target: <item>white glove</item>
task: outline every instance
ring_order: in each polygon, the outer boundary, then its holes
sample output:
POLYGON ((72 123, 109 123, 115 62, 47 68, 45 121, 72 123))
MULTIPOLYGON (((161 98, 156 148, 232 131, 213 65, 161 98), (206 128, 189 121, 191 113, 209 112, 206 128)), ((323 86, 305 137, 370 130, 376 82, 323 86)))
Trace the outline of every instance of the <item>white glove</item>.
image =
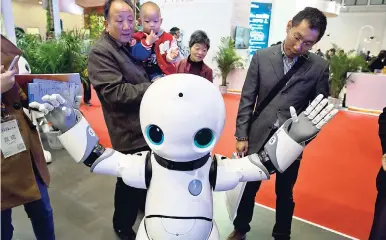
POLYGON ((307 109, 298 116, 294 107, 290 107, 290 110, 292 121, 288 129, 289 129, 288 135, 297 142, 302 143, 315 137, 322 127, 334 117, 338 112, 338 110, 334 108, 333 104, 326 105, 328 104, 328 99, 323 99, 323 94, 319 94, 313 101, 307 108, 307 109))
POLYGON ((46 119, 51 123, 53 127, 58 129, 64 133, 71 128, 76 124, 77 120, 76 114, 72 105, 59 94, 53 94, 51 95, 46 95, 42 97, 42 100, 46 102, 42 104, 37 102, 33 102, 29 104, 29 107, 38 111, 44 113, 46 119))
POLYGON ((335 116, 338 110, 334 109, 334 105, 331 104, 327 106, 328 100, 323 98, 323 95, 319 95, 308 107, 307 109, 298 116, 294 108, 290 106, 291 119, 289 119, 279 128, 265 145, 264 149, 261 153, 264 160, 267 156, 277 171, 283 172, 300 156, 304 149, 305 142, 314 138, 319 132, 322 127, 335 116))

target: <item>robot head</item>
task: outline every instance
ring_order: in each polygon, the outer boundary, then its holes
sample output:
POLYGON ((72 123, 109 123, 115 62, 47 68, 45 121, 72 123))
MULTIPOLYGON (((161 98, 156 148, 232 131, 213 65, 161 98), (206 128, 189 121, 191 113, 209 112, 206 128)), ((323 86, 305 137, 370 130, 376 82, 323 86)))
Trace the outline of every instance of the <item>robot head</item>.
POLYGON ((199 159, 210 152, 218 141, 223 129, 225 121, 225 105, 221 94, 217 88, 209 81, 199 76, 188 74, 173 74, 162 78, 154 82, 145 93, 142 100, 140 108, 140 119, 142 132, 149 146, 157 155, 168 160, 174 161, 185 162, 199 159))

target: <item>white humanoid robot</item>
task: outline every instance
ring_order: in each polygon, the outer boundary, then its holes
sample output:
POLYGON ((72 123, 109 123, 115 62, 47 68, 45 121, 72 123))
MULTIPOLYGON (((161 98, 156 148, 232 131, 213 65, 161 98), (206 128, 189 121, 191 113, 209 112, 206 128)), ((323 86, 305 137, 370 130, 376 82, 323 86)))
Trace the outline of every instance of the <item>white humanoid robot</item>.
POLYGON ((144 217, 137 233, 137 240, 170 240, 178 239, 189 240, 219 240, 219 233, 213 218, 213 206, 212 191, 224 191, 232 189, 240 182, 265 180, 270 178, 270 172, 283 171, 303 152, 304 142, 316 136, 322 126, 330 120, 338 111, 331 105, 327 105, 327 99, 322 100, 323 96, 319 96, 304 112, 297 116, 292 107, 291 112, 294 116, 285 122, 266 145, 264 151, 235 160, 218 155, 211 156, 211 151, 220 138, 225 123, 225 106, 222 96, 217 88, 207 80, 198 76, 187 74, 173 74, 155 81, 144 94, 140 108, 140 119, 142 132, 152 152, 142 152, 132 155, 126 155, 112 149, 103 147, 95 133, 83 116, 75 110, 59 95, 44 96, 45 104, 31 103, 30 106, 44 112, 48 121, 63 132, 58 138, 76 162, 83 163, 91 168, 91 172, 121 177, 127 185, 148 190, 144 217))

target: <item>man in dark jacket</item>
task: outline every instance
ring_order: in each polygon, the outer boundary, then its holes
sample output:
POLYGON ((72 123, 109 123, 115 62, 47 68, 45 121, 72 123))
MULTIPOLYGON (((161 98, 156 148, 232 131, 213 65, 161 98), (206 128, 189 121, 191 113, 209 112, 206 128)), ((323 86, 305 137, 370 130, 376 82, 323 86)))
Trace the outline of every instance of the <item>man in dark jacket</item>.
MULTIPOLYGON (((104 116, 112 144, 113 148, 126 154, 131 154, 139 151, 150 150, 147 145, 141 131, 139 116, 139 110, 141 101, 144 93, 151 84, 146 73, 141 64, 135 61, 131 56, 130 42, 134 27, 134 17, 133 6, 130 0, 108 0, 105 4, 104 9, 104 13, 106 21, 106 28, 101 37, 92 48, 89 55, 88 69, 89 79, 95 90, 101 103, 104 116)), ((145 203, 145 198, 146 190, 133 188, 125 185, 121 178, 118 178, 115 191, 115 210, 113 220, 114 230, 121 239, 134 239, 135 234, 132 228, 135 222, 138 211, 139 205, 145 203)))
MULTIPOLYGON (((300 114, 319 93, 327 97, 329 93, 329 68, 327 60, 308 52, 323 36, 327 23, 326 17, 317 9, 308 7, 294 16, 287 24, 286 37, 282 44, 259 50, 253 56, 242 91, 236 125, 236 149, 238 153, 250 154, 259 152, 278 127, 291 117, 289 110, 290 106, 294 107, 300 114), (304 63, 297 70, 278 94, 268 103, 264 109, 260 109, 263 101, 274 86, 298 63, 304 63)), ((272 235, 275 240, 290 240, 292 218, 295 205, 293 198, 293 189, 296 182, 301 161, 295 161, 284 173, 276 173, 276 222, 272 235)), ((246 186, 237 211, 237 216, 234 222, 234 231, 229 235, 228 240, 244 240, 246 233, 251 230, 249 224, 253 217, 254 201, 256 193, 262 182, 248 182, 246 186)))
POLYGON ((386 107, 385 107, 379 117, 379 135, 381 143, 383 156, 382 159, 382 166, 379 171, 376 181, 376 185, 378 193, 375 205, 374 218, 369 240, 381 240, 386 239, 386 107))

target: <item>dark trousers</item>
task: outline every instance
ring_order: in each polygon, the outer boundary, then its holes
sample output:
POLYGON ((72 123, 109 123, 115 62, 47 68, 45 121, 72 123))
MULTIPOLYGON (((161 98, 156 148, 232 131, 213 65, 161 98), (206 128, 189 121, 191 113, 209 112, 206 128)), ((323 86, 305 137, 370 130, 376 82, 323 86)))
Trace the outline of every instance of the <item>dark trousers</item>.
POLYGON ((368 240, 382 240, 386 239, 386 171, 385 171, 381 168, 377 176, 376 183, 378 192, 375 205, 374 216, 373 222, 370 235, 368 240))
MULTIPOLYGON (((290 239, 292 219, 295 205, 293 198, 293 188, 296 182, 300 165, 300 160, 296 160, 284 173, 276 173, 275 191, 276 193, 276 223, 273 229, 272 236, 276 239, 290 239)), ((260 187, 261 181, 256 182, 249 182, 247 183, 238 208, 237 216, 233 223, 236 230, 242 233, 246 233, 251 230, 249 224, 252 220, 256 194, 260 187)))
POLYGON ((91 84, 88 78, 86 78, 87 84, 83 81, 82 80, 83 90, 84 90, 83 93, 84 94, 83 97, 84 103, 89 103, 89 102, 91 99, 91 84))
MULTIPOLYGON (((54 240, 55 238, 54 228, 53 213, 50 203, 48 191, 46 186, 37 173, 35 173, 36 177, 37 184, 41 195, 41 199, 28 203, 24 204, 24 208, 27 214, 31 221, 34 233, 37 240, 54 240)), ((11 240, 13 236, 13 232, 14 228, 12 224, 12 209, 6 209, 1 212, 1 240, 11 240)))
MULTIPOLYGON (((132 227, 136 220, 139 208, 140 209, 144 210, 145 203, 147 190, 145 189, 139 189, 132 187, 128 186, 123 182, 122 178, 117 178, 114 200, 114 205, 115 209, 113 219, 113 225, 115 230, 119 230, 124 233, 129 234, 133 233, 132 227)), ((151 149, 148 147, 143 148, 131 151, 123 153, 125 154, 133 154, 142 151, 147 151, 151 149)))

